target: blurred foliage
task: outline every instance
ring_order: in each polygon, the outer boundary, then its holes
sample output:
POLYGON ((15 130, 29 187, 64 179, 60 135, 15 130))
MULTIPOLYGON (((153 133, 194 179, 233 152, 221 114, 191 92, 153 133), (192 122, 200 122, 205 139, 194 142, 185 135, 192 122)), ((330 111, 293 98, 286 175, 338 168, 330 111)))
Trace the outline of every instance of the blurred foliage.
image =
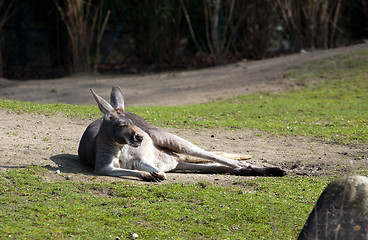
MULTIPOLYGON (((83 1, 85 8, 89 7, 84 18, 88 28, 97 34, 85 33, 93 37, 87 58, 82 58, 93 70, 103 73, 118 73, 183 69, 203 67, 229 63, 247 59, 259 59, 306 49, 338 47, 368 37, 368 0, 289 1, 285 0, 272 1, 268 0, 209 0, 199 1, 179 0, 175 1, 163 0, 148 1, 116 0, 92 1, 83 1), (97 23, 92 19, 98 11, 97 23), (99 36, 101 41, 97 41, 99 36)), ((2 49, 4 76, 8 78, 40 78, 59 77, 74 71, 71 66, 73 55, 72 35, 68 35, 65 18, 57 7, 57 1, 62 8, 65 2, 60 0, 51 1, 29 0, 3 0, 3 7, 12 3, 15 13, 6 22, 0 33, 3 39, 2 49)), ((76 4, 83 0, 74 0, 76 4)), ((81 16, 70 16, 76 19, 81 16)))

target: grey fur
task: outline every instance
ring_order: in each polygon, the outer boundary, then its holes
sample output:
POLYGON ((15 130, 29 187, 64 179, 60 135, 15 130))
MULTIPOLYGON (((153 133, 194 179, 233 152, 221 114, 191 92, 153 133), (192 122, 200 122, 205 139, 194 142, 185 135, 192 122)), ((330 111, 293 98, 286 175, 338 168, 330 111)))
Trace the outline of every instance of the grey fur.
POLYGON ((202 149, 186 140, 151 125, 136 114, 124 111, 124 104, 123 93, 119 87, 113 87, 110 98, 111 104, 99 96, 91 89, 91 91, 104 117, 96 120, 88 126, 81 139, 78 151, 80 162, 94 168, 96 173, 112 176, 131 176, 140 178, 149 181, 158 181, 166 179, 165 172, 182 170, 197 171, 209 173, 227 173, 241 175, 265 175, 282 176, 286 174, 285 171, 275 167, 258 167, 245 162, 241 162, 220 156, 202 149), (194 156, 213 161, 213 164, 202 164, 182 162, 180 156, 181 154, 194 156))

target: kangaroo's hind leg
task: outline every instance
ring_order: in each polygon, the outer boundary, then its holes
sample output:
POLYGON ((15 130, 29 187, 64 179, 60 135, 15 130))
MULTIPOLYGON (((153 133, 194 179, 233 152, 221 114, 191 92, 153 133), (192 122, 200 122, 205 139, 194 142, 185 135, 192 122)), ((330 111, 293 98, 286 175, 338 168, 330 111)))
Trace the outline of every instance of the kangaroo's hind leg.
MULTIPOLYGON (((250 155, 240 154, 231 153, 221 152, 211 152, 222 157, 231 159, 235 160, 240 161, 248 160, 252 158, 250 155)), ((199 157, 183 154, 179 154, 179 161, 183 162, 194 163, 208 163, 212 161, 205 159, 199 157)))
POLYGON ((166 148, 176 153, 185 154, 202 158, 217 162, 235 168, 242 167, 238 161, 222 157, 211 152, 205 150, 182 138, 170 133, 154 128, 156 129, 149 129, 147 132, 150 136, 154 144, 160 147, 166 148))
POLYGON ((243 161, 241 162, 231 159, 220 156, 213 153, 205 150, 182 138, 170 133, 154 128, 155 129, 150 129, 146 132, 150 135, 154 144, 161 147, 164 147, 178 153, 190 155, 210 160, 227 166, 233 169, 238 172, 241 171, 257 173, 251 175, 264 175, 283 176, 286 174, 284 170, 276 167, 261 167, 250 164, 243 161))

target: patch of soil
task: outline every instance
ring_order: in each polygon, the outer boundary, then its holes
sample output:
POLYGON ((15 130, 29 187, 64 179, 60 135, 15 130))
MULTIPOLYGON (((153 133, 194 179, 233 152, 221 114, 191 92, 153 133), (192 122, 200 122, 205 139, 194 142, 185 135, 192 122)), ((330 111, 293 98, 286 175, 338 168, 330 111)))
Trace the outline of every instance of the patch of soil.
MULTIPOLYGON (((76 76, 55 80, 12 81, 0 80, 0 97, 4 98, 47 103, 96 104, 88 89, 93 87, 101 96, 108 97, 113 85, 119 85, 126 94, 126 106, 174 105, 199 103, 219 98, 263 91, 280 91, 288 88, 293 83, 280 84, 280 78, 289 70, 299 66, 310 60, 322 59, 333 55, 368 48, 368 43, 343 48, 299 54, 253 62, 243 62, 226 66, 199 70, 136 76, 76 76)), ((355 170, 367 163, 368 153, 368 146, 351 146, 326 143, 306 137, 276 136, 251 130, 239 130, 229 131, 212 129, 198 130, 184 130, 166 129, 171 132, 187 139, 207 150, 248 154, 254 156, 249 162, 260 165, 274 165, 286 169, 289 175, 322 175, 338 173, 343 174, 353 174, 355 170)), ((91 169, 78 163, 77 150, 80 138, 90 122, 78 119, 69 119, 62 117, 52 117, 35 114, 21 114, 0 110, 0 171, 32 165, 40 165, 50 170, 45 177, 51 180, 90 181, 100 182, 107 181, 120 181, 120 178, 95 175, 91 169)), ((230 185, 250 177, 188 173, 169 173, 167 182, 198 183, 199 180, 221 185, 230 185)), ((133 180, 138 183, 144 183, 143 181, 133 180)))

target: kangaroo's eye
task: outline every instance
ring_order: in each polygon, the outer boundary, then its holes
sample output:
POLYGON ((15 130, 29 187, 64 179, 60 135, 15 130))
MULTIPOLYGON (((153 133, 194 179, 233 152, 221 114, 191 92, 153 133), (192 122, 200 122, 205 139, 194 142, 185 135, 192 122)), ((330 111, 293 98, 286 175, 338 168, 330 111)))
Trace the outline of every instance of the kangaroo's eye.
POLYGON ((128 127, 127 126, 127 124, 120 124, 118 127, 120 129, 128 127))

